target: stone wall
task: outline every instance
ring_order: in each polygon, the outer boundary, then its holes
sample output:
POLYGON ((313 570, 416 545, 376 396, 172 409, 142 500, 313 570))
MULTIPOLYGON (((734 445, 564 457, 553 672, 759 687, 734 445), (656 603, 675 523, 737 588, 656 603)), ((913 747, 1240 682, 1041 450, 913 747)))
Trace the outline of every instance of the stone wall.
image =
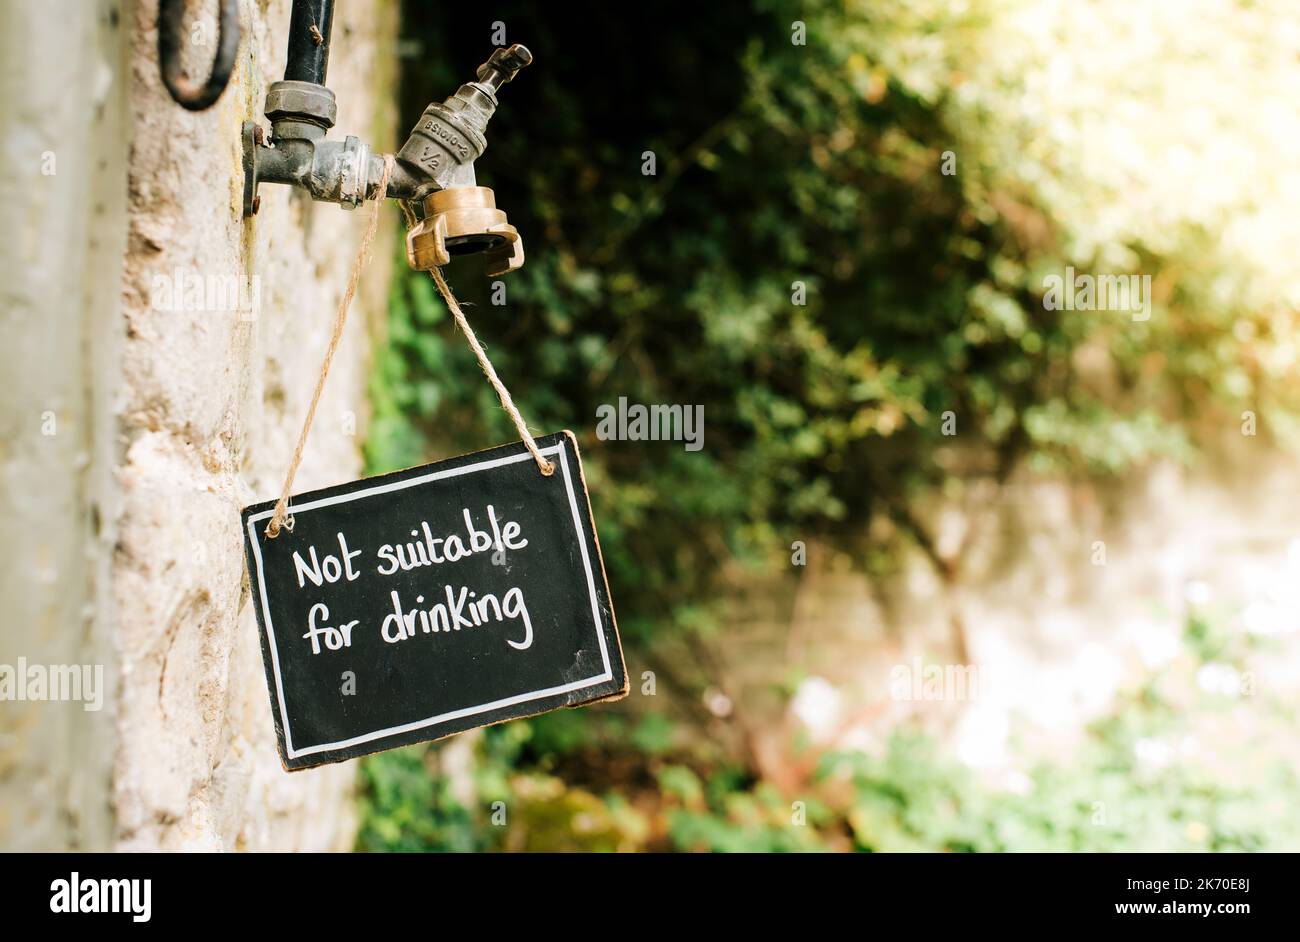
POLYGON ((812 544, 806 562, 781 579, 735 591, 736 606, 714 651, 724 689, 747 717, 757 758, 771 757, 770 777, 778 781, 793 761, 784 753, 797 717, 821 745, 878 750, 899 726, 922 725, 970 765, 999 771, 1012 755, 1013 729, 1021 745, 1044 754, 1069 754, 1085 737, 1087 724, 1180 654, 1186 617, 1197 607, 1239 630, 1271 639, 1248 665, 1258 698, 1250 702, 1262 717, 1272 702, 1299 703, 1292 680, 1300 666, 1300 509, 1295 486, 1296 453, 1268 440, 1240 435, 1232 427, 1194 468, 1161 461, 1118 480, 1091 484, 1018 473, 1001 491, 966 502, 939 499, 924 511, 941 545, 959 542, 969 525, 979 526, 957 585, 946 585, 923 554, 904 539, 892 575, 869 579, 848 555, 812 544), (939 701, 895 696, 892 671, 918 664, 979 668, 978 689, 939 701), (802 706, 774 694, 793 677, 811 679, 802 706), (964 627, 965 657, 954 638, 954 622, 964 627))
MULTIPOLYGON (((0 702, 0 848, 249 849, 341 849, 351 845, 354 766, 287 774, 279 766, 243 561, 238 515, 243 504, 277 494, 305 412, 365 218, 308 200, 284 187, 263 186, 260 213, 241 219, 240 124, 260 115, 265 90, 283 71, 289 0, 240 4, 244 34, 234 78, 218 104, 194 114, 173 103, 158 79, 156 3, 57 1, 4 13, 5 110, 0 122, 12 172, 4 182, 24 231, 7 247, 3 355, 12 390, 0 410, 4 439, 0 662, 103 663, 109 693, 103 711, 87 712, 76 703, 0 702), (54 152, 58 172, 42 176, 44 152, 54 152), (57 433, 41 424, 52 413, 57 433)), ((318 487, 358 475, 366 409, 367 323, 383 309, 393 226, 383 226, 330 376, 295 489, 318 487)), ((340 133, 358 134, 379 151, 393 146, 396 8, 378 0, 338 5, 328 81, 338 97, 340 133)), ((198 73, 212 58, 215 4, 193 4, 186 63, 198 73)))

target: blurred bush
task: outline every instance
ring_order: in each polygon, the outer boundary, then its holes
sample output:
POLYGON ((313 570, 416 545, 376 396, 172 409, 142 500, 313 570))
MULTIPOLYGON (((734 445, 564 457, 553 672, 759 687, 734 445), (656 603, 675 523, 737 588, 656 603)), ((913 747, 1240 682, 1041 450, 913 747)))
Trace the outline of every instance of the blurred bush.
POLYGON ((853 752, 827 753, 798 797, 783 794, 742 765, 724 760, 702 761, 698 749, 646 748, 623 716, 591 711, 558 713, 487 730, 475 757, 475 798, 468 806, 448 797, 445 780, 432 765, 442 746, 412 747, 366 761, 361 850, 664 850, 733 852, 860 851, 1294 851, 1300 848, 1300 823, 1290 811, 1300 799, 1300 779, 1286 761, 1296 717, 1293 707, 1275 701, 1247 702, 1255 693, 1241 688, 1252 656, 1267 655, 1273 642, 1230 629, 1227 616, 1200 612, 1187 620, 1182 655, 1117 701, 1065 760, 1045 761, 1021 749, 1016 761, 1024 768, 992 782, 942 755, 927 737, 899 730, 881 755, 853 752), (507 809, 507 817, 493 822, 493 801, 507 809))
MULTIPOLYGON (((1120 473, 1157 455, 1195 462, 1200 443, 1237 428, 1243 409, 1259 414, 1261 435, 1287 440, 1294 429, 1300 280, 1287 254, 1299 237, 1300 115, 1277 91, 1295 86, 1297 17, 1278 2, 1199 1, 1139 8, 1119 0, 1056 4, 757 0, 753 3, 660 3, 651 9, 497 3, 492 11, 406 4, 406 34, 424 47, 407 69, 404 112, 412 115, 471 75, 498 19, 537 61, 504 91, 480 174, 527 240, 529 264, 507 280, 508 304, 495 307, 473 259, 456 263, 450 279, 533 428, 578 431, 624 641, 652 660, 662 637, 707 631, 720 577, 736 562, 759 574, 787 564, 791 540, 823 539, 885 566, 892 554, 865 551, 867 521, 890 519, 887 539, 913 540, 942 565, 916 502, 937 487, 959 491, 972 473, 1000 482, 1021 464, 1077 477, 1120 473), (618 400, 705 405, 705 449, 623 447, 593 441, 596 408, 618 400), (1046 310, 1043 278, 1066 271, 1151 275, 1151 319, 1116 312, 1046 310), (657 174, 642 175, 643 152, 655 153, 657 174), (942 434, 945 412, 955 417, 957 436, 942 434)), ((369 464, 377 472, 516 438, 424 275, 399 269, 373 374, 369 464)), ((848 818, 831 818, 825 846, 900 847, 1100 846, 1112 838, 1059 824, 1073 777, 1038 805, 979 798, 949 770, 902 740, 886 759, 843 759, 859 798, 848 818)), ((600 799, 599 841, 682 847, 799 849, 815 844, 823 811, 809 808, 810 828, 790 829, 786 808, 734 757, 713 766, 666 765, 645 731, 631 748, 672 798, 668 826, 627 827, 641 812, 600 799)), ((406 755, 367 762, 370 814, 362 847, 484 847, 435 786, 418 785, 420 759, 406 755)), ((550 760, 582 751, 557 732, 573 726, 626 750, 631 740, 602 712, 576 722, 552 717, 517 725, 527 738, 492 729, 484 740, 502 774, 551 777, 550 760)), ((1125 788, 1125 767, 1106 750, 1129 747, 1107 731, 1080 771, 1111 790, 1125 788)), ((1164 782, 1151 815, 1176 831, 1185 806, 1207 796, 1200 784, 1164 782)), ((699 691, 709 679, 705 663, 657 659, 678 691, 699 691)), ((1265 839, 1249 828, 1237 839, 1207 823, 1209 841, 1232 847, 1265 839)))

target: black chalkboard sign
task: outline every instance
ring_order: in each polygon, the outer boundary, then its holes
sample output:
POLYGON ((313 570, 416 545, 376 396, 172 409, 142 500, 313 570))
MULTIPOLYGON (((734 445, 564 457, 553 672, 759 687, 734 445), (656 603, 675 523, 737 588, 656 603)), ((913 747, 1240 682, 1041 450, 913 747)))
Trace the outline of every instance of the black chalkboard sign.
POLYGON ((536 441, 557 471, 544 477, 523 442, 296 496, 289 503, 294 526, 270 540, 264 533, 275 502, 252 505, 242 512, 252 590, 282 763, 291 771, 454 734, 466 729, 627 694, 627 677, 575 438, 566 431, 536 441))

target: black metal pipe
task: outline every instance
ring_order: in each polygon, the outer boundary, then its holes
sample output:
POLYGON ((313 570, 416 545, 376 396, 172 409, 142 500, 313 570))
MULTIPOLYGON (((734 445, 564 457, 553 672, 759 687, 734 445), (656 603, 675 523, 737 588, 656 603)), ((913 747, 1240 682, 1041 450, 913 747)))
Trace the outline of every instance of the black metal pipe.
POLYGON ((334 0, 293 0, 287 50, 287 61, 284 79, 324 85, 327 73, 330 39, 334 10, 334 0))

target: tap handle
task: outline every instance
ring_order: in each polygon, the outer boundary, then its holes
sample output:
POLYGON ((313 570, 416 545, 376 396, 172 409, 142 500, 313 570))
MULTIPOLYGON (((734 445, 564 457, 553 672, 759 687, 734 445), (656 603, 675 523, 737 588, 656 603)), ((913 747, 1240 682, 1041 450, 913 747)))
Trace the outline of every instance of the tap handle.
POLYGON ((476 70, 477 81, 490 87, 494 92, 513 79, 518 71, 534 61, 531 52, 522 44, 514 44, 508 47, 495 50, 489 59, 476 70))

